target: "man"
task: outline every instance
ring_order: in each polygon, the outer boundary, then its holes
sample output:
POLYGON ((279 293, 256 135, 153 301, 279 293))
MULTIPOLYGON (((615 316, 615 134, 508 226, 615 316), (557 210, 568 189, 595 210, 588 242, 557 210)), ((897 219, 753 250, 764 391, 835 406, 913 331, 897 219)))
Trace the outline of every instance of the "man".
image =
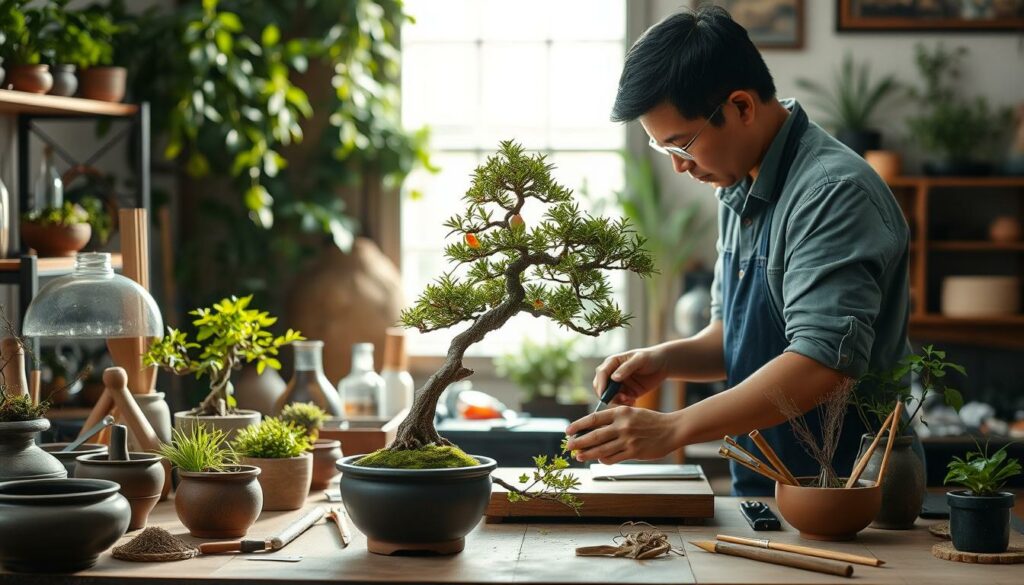
MULTIPOLYGON (((716 186, 719 209, 718 258, 712 290, 712 323, 696 336, 610 356, 597 368, 593 387, 600 392, 609 376, 624 383, 615 407, 583 418, 568 426, 567 434, 595 429, 568 442, 580 459, 606 462, 659 458, 684 445, 736 436, 756 453, 745 434, 759 428, 794 475, 818 475, 819 469, 797 442, 770 394, 783 393, 804 412, 814 430, 819 426, 813 407, 839 386, 868 372, 890 367, 907 352, 909 234, 906 222, 888 187, 861 158, 811 122, 795 100, 778 101, 769 69, 743 29, 721 8, 707 7, 672 15, 650 29, 629 49, 611 117, 615 122, 639 119, 654 149, 668 156, 675 171, 716 186), (656 388, 666 379, 701 381, 727 380, 728 390, 679 411, 664 413, 630 407, 639 396, 656 388)), ((839 475, 849 474, 864 430, 857 417, 848 412, 833 465, 839 475)), ((733 463, 733 492, 740 496, 773 494, 771 482, 733 463)))

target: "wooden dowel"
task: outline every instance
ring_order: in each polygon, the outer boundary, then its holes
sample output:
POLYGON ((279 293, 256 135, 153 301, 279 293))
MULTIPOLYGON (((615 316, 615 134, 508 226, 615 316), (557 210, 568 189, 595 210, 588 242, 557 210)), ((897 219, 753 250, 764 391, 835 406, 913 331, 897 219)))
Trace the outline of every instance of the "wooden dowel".
POLYGON ((100 396, 87 418, 83 424, 82 429, 79 436, 87 430, 91 428, 101 421, 106 415, 110 414, 113 404, 113 400, 109 394, 104 391, 100 396))
POLYGON ((889 431, 889 436, 876 482, 876 485, 881 486, 886 472, 891 451, 897 434, 903 408, 903 401, 897 401, 897 405, 893 412, 893 417, 891 427, 889 431))
POLYGON ((793 486, 800 484, 777 455, 770 445, 759 432, 756 428, 748 434, 755 444, 777 471, 793 486))
MULTIPOLYGON (((769 472, 782 479, 781 483, 790 483, 788 479, 779 471, 763 461, 748 451, 730 436, 727 435, 722 439, 736 451, 747 459, 752 464, 759 468, 769 472)), ((798 485, 795 479, 790 485, 798 485)))
POLYGON ((725 535, 716 535, 717 540, 736 544, 783 551, 839 561, 854 563, 869 566, 880 566, 885 562, 876 558, 824 549, 771 541, 767 539, 755 539, 725 535))
POLYGON ((724 446, 719 449, 719 455, 730 460, 734 461, 742 466, 771 480, 781 483, 786 483, 786 480, 779 474, 767 467, 761 467, 758 463, 749 461, 737 455, 724 446))
POLYGON ((853 573, 852 565, 840 562, 774 550, 764 549, 723 542, 709 541, 691 541, 691 544, 710 552, 742 557, 758 561, 844 577, 850 577, 853 573))
POLYGON ((870 445, 856 465, 850 475, 844 487, 849 488, 855 486, 878 444, 886 428, 890 425, 895 408, 883 422, 870 445))

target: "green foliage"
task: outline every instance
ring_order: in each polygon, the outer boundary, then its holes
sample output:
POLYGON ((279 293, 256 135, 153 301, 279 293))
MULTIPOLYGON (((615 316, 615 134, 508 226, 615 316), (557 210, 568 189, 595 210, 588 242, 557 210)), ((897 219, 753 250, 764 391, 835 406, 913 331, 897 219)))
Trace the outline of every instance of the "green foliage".
POLYGON ((29 211, 23 215, 23 220, 41 225, 52 225, 68 227, 79 224, 90 223, 90 214, 83 205, 65 201, 61 207, 49 207, 38 210, 29 211))
POLYGON ((956 457, 947 465, 949 471, 944 480, 944 484, 958 484, 968 489, 971 495, 982 496, 990 496, 995 494, 1005 483, 1008 479, 1021 473, 1022 469, 1020 460, 1014 459, 1007 459, 1007 444, 989 456, 987 444, 983 452, 979 446, 979 451, 967 453, 966 460, 956 457))
MULTIPOLYGON (((533 457, 536 468, 532 473, 524 473, 518 479, 519 484, 525 486, 517 490, 509 490, 507 498, 511 502, 528 501, 535 498, 557 501, 573 509, 578 515, 583 503, 570 491, 578 489, 580 481, 576 476, 568 472, 569 464, 565 457, 558 455, 550 458, 546 456, 541 455, 533 457)), ((564 455, 567 439, 562 440, 562 449, 564 455)))
POLYGON ((73 11, 67 9, 68 0, 50 0, 40 9, 46 23, 45 34, 42 40, 42 51, 47 61, 53 64, 73 64, 80 68, 85 68, 98 65, 111 65, 113 61, 113 45, 115 36, 120 32, 102 6, 95 5, 85 10, 73 11))
POLYGON ((277 418, 266 418, 259 423, 252 425, 240 430, 232 443, 233 450, 239 455, 255 458, 265 458, 274 459, 298 457, 309 451, 313 446, 304 428, 292 425, 277 418))
POLYGON ((824 124, 838 131, 863 131, 872 129, 871 119, 875 110, 886 97, 892 95, 900 86, 893 74, 885 76, 875 84, 870 78, 870 63, 865 62, 859 66, 855 64, 851 53, 847 52, 834 76, 834 86, 831 90, 815 80, 807 78, 796 78, 796 85, 810 94, 812 103, 824 112, 827 117, 824 124))
POLYGON ((961 60, 968 52, 965 46, 950 50, 939 44, 932 53, 920 43, 916 48, 916 64, 924 82, 923 90, 912 90, 912 96, 918 99, 922 114, 908 118, 907 122, 911 135, 929 152, 951 161, 983 160, 991 156, 991 149, 1009 126, 1011 115, 1010 108, 991 109, 986 98, 982 96, 969 100, 958 95, 961 72, 961 60))
POLYGON ((242 298, 232 297, 223 299, 209 308, 199 308, 189 313, 197 317, 192 324, 198 328, 195 342, 189 341, 186 333, 170 327, 163 338, 154 342, 143 357, 146 365, 160 366, 178 375, 195 374, 197 378, 207 374, 211 380, 211 393, 203 403, 211 408, 215 402, 222 401, 224 405, 207 414, 225 414, 227 408, 234 408, 235 401, 229 390, 230 373, 245 363, 256 363, 257 373, 262 373, 267 366, 278 371, 282 366, 277 356, 281 347, 305 338, 299 332, 289 329, 284 335, 276 336, 266 330, 278 321, 266 312, 248 308, 252 299, 251 295, 242 298), (194 356, 194 350, 199 350, 198 356, 194 356))
POLYGON ((559 395, 581 389, 583 373, 579 354, 575 351, 576 339, 539 344, 527 338, 517 350, 494 359, 497 375, 510 380, 519 386, 523 391, 527 400, 539 397, 553 398, 559 395))
POLYGON ((37 8, 28 8, 29 0, 0 0, 0 57, 10 65, 30 65, 39 64, 42 59, 42 51, 45 45, 45 28, 47 24, 43 11, 37 8))
POLYGON ((38 404, 34 404, 32 400, 27 394, 11 395, 7 394, 6 389, 2 388, 0 391, 0 422, 15 422, 32 420, 42 418, 46 413, 50 406, 49 401, 42 401, 38 404))
MULTIPOLYGON (((906 431, 906 425, 913 420, 929 394, 940 394, 946 404, 958 411, 963 405, 963 398, 960 392, 948 384, 947 374, 950 370, 966 377, 966 370, 960 365, 946 361, 946 352, 929 345, 923 347, 920 354, 911 354, 902 359, 893 369, 883 372, 871 372, 858 381, 851 398, 862 420, 870 431, 875 432, 894 409, 897 400, 905 403, 907 413, 915 399, 917 404, 909 419, 901 422, 899 429, 900 436, 906 431), (909 375, 917 376, 924 391, 919 400, 914 398, 908 378, 909 375)), ((927 424, 923 417, 920 422, 927 424)))
POLYGON ((88 216, 88 223, 91 225, 93 233, 100 244, 105 244, 109 239, 112 228, 112 219, 109 213, 105 209, 102 201, 96 197, 88 196, 84 196, 79 200, 79 204, 85 211, 88 216))
POLYGON ((225 443, 226 438, 223 432, 218 429, 207 430, 206 425, 197 424, 187 433, 175 428, 172 434, 172 441, 161 445, 158 452, 174 466, 182 470, 192 472, 220 472, 225 471, 227 467, 236 463, 236 456, 225 443))
POLYGON ((316 441, 319 431, 328 417, 327 413, 317 405, 311 402, 305 403, 292 403, 285 406, 280 413, 279 418, 286 423, 296 426, 305 430, 311 441, 316 441))
POLYGON ((401 450, 380 449, 359 459, 355 464, 362 467, 404 469, 425 469, 456 468, 478 466, 479 462, 455 446, 440 446, 431 444, 417 449, 401 450))

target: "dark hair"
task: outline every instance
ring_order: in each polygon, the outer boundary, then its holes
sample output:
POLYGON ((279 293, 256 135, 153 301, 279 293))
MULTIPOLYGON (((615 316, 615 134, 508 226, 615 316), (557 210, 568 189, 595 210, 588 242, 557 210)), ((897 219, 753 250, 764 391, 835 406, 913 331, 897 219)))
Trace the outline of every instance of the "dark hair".
MULTIPOLYGON (((703 5, 695 11, 687 9, 669 16, 647 30, 633 45, 627 54, 611 116, 612 121, 623 122, 635 120, 667 99, 686 118, 708 117, 734 90, 753 89, 763 102, 775 97, 776 89, 770 73, 761 55, 750 39, 745 29, 734 21, 726 10, 720 7, 703 5)), ((721 124, 720 114, 712 123, 721 124)))

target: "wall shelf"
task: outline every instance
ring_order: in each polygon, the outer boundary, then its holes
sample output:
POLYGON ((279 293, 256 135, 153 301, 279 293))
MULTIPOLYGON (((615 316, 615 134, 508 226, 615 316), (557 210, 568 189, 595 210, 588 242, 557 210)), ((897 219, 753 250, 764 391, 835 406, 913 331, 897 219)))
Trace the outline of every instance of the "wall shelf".
POLYGON ((117 103, 71 97, 65 97, 36 94, 12 90, 0 90, 0 114, 30 114, 38 116, 99 116, 128 117, 136 115, 139 110, 138 106, 131 104, 117 103))
POLYGON ((929 244, 930 249, 936 251, 965 252, 1024 252, 1024 242, 999 243, 995 242, 979 241, 936 241, 929 244))

